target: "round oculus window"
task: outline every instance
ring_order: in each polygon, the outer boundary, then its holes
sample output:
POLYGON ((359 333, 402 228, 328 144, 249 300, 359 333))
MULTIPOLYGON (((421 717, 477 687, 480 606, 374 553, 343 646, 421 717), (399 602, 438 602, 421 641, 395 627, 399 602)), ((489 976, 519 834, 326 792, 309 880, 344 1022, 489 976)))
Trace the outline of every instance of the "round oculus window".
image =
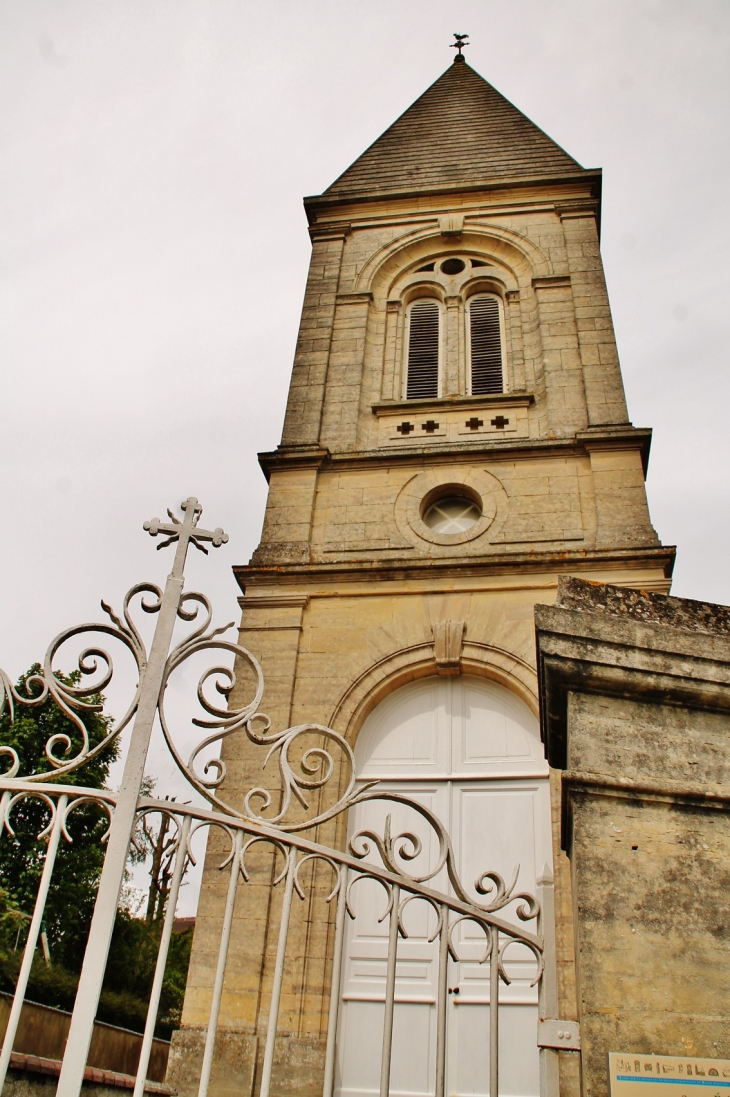
POLYGON ((443 274, 450 275, 455 275, 465 271, 465 262, 458 258, 450 258, 441 263, 440 269, 443 274))
POLYGON ((424 524, 436 533, 443 534, 459 534, 467 531, 477 523, 482 515, 481 507, 472 499, 464 496, 448 495, 437 500, 428 507, 423 515, 424 524))

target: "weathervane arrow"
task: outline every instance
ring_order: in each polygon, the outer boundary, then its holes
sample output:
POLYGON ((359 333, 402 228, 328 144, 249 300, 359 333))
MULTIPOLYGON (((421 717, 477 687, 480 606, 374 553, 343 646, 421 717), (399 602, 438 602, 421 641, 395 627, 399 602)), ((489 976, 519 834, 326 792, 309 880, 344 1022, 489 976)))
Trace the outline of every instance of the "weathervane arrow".
POLYGON ((458 57, 462 57, 462 50, 464 46, 467 46, 471 44, 467 41, 469 34, 464 34, 453 32, 453 36, 456 40, 454 43, 450 44, 450 48, 454 48, 458 50, 458 57))

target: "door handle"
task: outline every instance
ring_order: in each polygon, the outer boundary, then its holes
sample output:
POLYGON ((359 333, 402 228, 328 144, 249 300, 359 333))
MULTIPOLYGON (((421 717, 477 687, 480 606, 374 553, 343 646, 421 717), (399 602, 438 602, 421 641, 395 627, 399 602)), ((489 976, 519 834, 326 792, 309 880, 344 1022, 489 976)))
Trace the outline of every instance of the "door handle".
POLYGON ((448 988, 448 993, 451 994, 458 994, 460 993, 460 989, 457 985, 457 987, 452 987, 448 988))

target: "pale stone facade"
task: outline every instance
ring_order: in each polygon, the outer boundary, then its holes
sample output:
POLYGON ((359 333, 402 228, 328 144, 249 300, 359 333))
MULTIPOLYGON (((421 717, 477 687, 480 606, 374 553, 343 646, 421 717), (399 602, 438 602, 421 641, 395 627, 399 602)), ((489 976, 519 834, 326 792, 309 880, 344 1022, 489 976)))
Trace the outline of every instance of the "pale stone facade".
MULTIPOLYGON (((555 152, 557 165, 471 171, 468 143, 456 171, 447 166, 428 184, 391 179, 384 161, 378 187, 333 188, 307 203, 313 252, 280 448, 259 458, 270 483, 262 540, 250 564, 235 571, 244 593, 240 642, 260 660, 267 681, 263 707, 277 728, 313 720, 330 725, 354 742, 365 717, 390 691, 419 676, 463 672, 490 677, 514 691, 538 712, 533 606, 553 600, 561 574, 660 592, 668 592, 674 551, 661 547, 650 522, 643 482, 651 433, 628 420, 599 247, 600 172, 584 170, 533 127, 555 152), (487 397, 468 393, 465 310, 469 294, 485 289, 501 298, 504 316, 505 392, 487 397), (441 396, 424 402, 404 399, 405 309, 424 291, 439 300, 443 318, 441 396), (451 488, 479 500, 481 519, 463 534, 437 534, 423 520, 424 502, 451 488), (449 255, 469 260, 462 275, 450 279, 434 269, 449 255)), ((271 892, 271 855, 260 853, 257 871, 237 900, 212 1094, 252 1092, 276 941, 279 897, 271 892)), ((278 1054, 274 1093, 316 1092, 326 1025, 333 928, 322 900, 330 881, 324 871, 313 898, 296 914, 292 959, 288 961, 280 1027, 291 1035, 278 1054)), ((208 853, 181 1032, 176 1036, 171 1077, 182 1093, 194 1092, 212 985, 226 882, 214 867, 223 842, 214 836, 208 853)), ((569 869, 559 841, 559 800, 554 808, 561 1017, 576 1017, 569 869)), ((235 802, 261 780, 261 749, 239 741, 225 745, 226 798, 235 802)), ((444 113, 479 96, 478 77, 462 61, 438 80, 444 113)), ((427 167, 438 157, 437 119, 421 151, 409 145, 402 158, 427 167)), ((512 115, 495 122, 496 137, 509 147, 512 115)), ((565 1053, 564 1091, 577 1084, 574 1061, 565 1053)), ((322 841, 343 841, 342 823, 319 834, 322 841)))

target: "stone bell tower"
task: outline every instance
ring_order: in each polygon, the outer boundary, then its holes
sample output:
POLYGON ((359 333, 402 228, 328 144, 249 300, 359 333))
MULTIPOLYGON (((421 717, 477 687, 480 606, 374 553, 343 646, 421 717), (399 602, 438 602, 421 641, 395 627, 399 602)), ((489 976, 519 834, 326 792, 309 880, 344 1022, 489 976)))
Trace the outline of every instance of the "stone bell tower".
MULTIPOLYGON (((667 593, 674 552, 661 546, 651 525, 644 486, 651 432, 629 422, 599 248, 601 170, 583 168, 457 55, 437 81, 321 195, 305 198, 312 252, 281 445, 258 457, 270 486, 261 542, 249 564, 234 569, 242 591, 241 643, 261 661, 267 685, 262 707, 277 729, 309 721, 330 725, 354 743, 365 718, 389 693, 420 677, 469 674, 501 683, 537 712, 533 606, 553 601, 561 574, 667 593)), ((264 852, 259 873, 239 889, 211 1093, 255 1092, 278 917, 264 852)), ((327 1019, 334 929, 320 898, 330 879, 323 873, 320 893, 303 905, 295 952, 287 968, 280 1018, 288 1040, 275 1065, 275 1093, 315 1092, 327 1019)), ((191 1094, 208 1012, 226 883, 218 873, 215 837, 209 849, 181 1030, 176 1036, 174 1085, 191 1094)), ((554 841, 560 1016, 576 1017, 568 864, 554 841)), ((228 800, 260 782, 261 749, 230 739, 223 747, 228 800)), ((343 832, 333 826, 322 841, 343 841, 343 832)), ((554 784, 552 812, 559 819, 559 785, 554 784)))

